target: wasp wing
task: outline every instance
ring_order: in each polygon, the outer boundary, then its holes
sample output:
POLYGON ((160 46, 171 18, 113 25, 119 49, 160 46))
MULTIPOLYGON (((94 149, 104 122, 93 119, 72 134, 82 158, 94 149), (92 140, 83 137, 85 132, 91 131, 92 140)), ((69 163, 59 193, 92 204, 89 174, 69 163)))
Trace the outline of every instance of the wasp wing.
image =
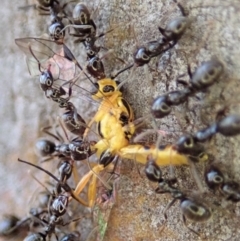
POLYGON ((67 81, 73 79, 76 75, 76 65, 79 65, 79 69, 81 66, 77 62, 75 58, 67 46, 63 44, 60 44, 51 40, 42 38, 33 38, 23 38, 15 39, 15 42, 25 55, 30 75, 35 76, 39 75, 42 71, 47 69, 50 70, 55 80, 59 79, 67 81))

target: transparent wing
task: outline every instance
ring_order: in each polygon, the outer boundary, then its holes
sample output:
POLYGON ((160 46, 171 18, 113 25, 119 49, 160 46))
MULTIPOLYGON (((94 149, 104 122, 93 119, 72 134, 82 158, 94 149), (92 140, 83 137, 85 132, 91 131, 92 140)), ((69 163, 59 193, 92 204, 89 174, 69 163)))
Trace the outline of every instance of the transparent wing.
POLYGON ((67 81, 72 80, 76 75, 76 63, 75 58, 71 52, 66 45, 57 43, 53 41, 48 39, 38 38, 20 38, 15 40, 15 42, 20 49, 25 54, 28 68, 31 76, 35 76, 39 75, 43 70, 49 69, 51 72, 55 80, 59 79, 67 81))

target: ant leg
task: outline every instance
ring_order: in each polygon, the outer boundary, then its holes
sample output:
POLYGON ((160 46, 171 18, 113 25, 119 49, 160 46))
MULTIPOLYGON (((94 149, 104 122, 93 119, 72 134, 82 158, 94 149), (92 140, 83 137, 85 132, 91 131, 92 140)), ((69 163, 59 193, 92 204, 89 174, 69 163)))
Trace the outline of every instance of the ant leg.
POLYGON ((42 16, 49 15, 50 15, 50 12, 48 8, 38 5, 35 5, 35 9, 38 11, 39 15, 44 15, 42 16))
POLYGON ((173 199, 167 206, 164 211, 163 216, 164 214, 164 219, 165 219, 162 225, 162 228, 160 229, 160 233, 164 230, 166 222, 167 222, 167 211, 170 209, 177 199, 173 199))
POLYGON ((198 187, 201 193, 204 193, 204 188, 199 177, 199 175, 196 168, 195 163, 191 161, 189 161, 190 169, 190 171, 194 180, 198 187))
POLYGON ((113 31, 115 30, 113 29, 111 29, 103 33, 101 33, 97 36, 96 37, 96 41, 99 37, 100 38, 113 31))
POLYGON ((19 220, 16 224, 15 226, 8 230, 4 232, 4 236, 5 234, 6 236, 11 234, 20 227, 30 220, 32 219, 29 217, 26 218, 22 219, 24 220, 19 220))
POLYGON ((54 179, 60 186, 60 187, 64 189, 65 191, 70 193, 72 197, 73 198, 80 203, 85 206, 88 206, 88 204, 83 200, 79 197, 76 196, 74 191, 70 188, 70 186, 65 183, 62 182, 55 176, 50 172, 41 167, 29 162, 22 160, 18 158, 18 161, 34 167, 44 172, 54 179))
POLYGON ((98 114, 98 111, 91 121, 87 124, 87 128, 85 130, 83 135, 83 139, 85 139, 87 135, 90 130, 91 127, 95 121, 95 119, 98 114))
POLYGON ((200 233, 199 233, 193 229, 187 226, 186 219, 187 218, 183 215, 182 214, 182 219, 185 227, 192 232, 201 238, 203 238, 200 233))
POLYGON ((188 74, 191 80, 192 78, 192 73, 191 69, 190 64, 188 64, 188 68, 187 71, 188 69, 188 74))
MULTIPOLYGON (((54 234, 57 241, 59 241, 59 239, 55 231, 54 234)), ((50 236, 49 239, 50 240, 51 240, 50 236)))
POLYGON ((164 28, 158 27, 158 29, 163 36, 166 37, 165 34, 165 29, 164 28))
MULTIPOLYGON (((189 87, 189 85, 187 81, 181 79, 177 79, 176 81, 177 83, 177 87, 179 83, 180 84, 184 86, 185 87, 189 87)), ((179 76, 180 78, 184 76, 182 75, 179 76)))
POLYGON ((52 156, 42 158, 40 159, 40 163, 41 163, 47 162, 51 160, 56 156, 54 155, 50 155, 52 156))
POLYGON ((62 137, 57 134, 58 135, 56 135, 52 133, 49 131, 47 131, 53 127, 51 126, 46 126, 48 127, 44 127, 40 130, 43 132, 47 134, 55 139, 60 142, 64 142, 65 141, 61 138, 62 137))
POLYGON ((188 16, 188 14, 184 8, 178 1, 174 0, 173 0, 177 5, 179 9, 184 17, 188 16))
POLYGON ((120 74, 133 67, 134 65, 135 64, 131 64, 126 67, 117 72, 116 74, 112 75, 111 74, 111 79, 114 79, 120 74))
POLYGON ((84 217, 79 217, 74 219, 73 219, 65 223, 60 224, 63 226, 66 226, 73 222, 76 222, 82 219, 84 217))

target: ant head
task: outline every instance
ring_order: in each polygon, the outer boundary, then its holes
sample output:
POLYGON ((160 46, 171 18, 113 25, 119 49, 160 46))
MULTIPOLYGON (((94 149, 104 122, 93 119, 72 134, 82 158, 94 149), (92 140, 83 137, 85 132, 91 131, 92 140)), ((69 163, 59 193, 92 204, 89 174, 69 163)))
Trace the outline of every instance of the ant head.
POLYGON ((204 90, 205 89, 215 83, 220 77, 223 73, 224 71, 224 67, 222 63, 220 61, 216 60, 211 60, 204 63, 199 67, 197 69, 193 75, 190 81, 193 88, 194 89, 200 91, 204 90))
POLYGON ((63 40, 65 36, 64 26, 62 22, 57 21, 57 22, 54 23, 50 25, 49 29, 48 29, 50 37, 55 41, 60 42, 58 43, 63 42, 63 40))
POLYGON ((97 56, 93 57, 95 55, 94 51, 92 54, 89 50, 88 52, 88 56, 92 58, 88 61, 87 69, 90 74, 90 75, 99 80, 100 80, 106 77, 104 67, 102 61, 97 56), (92 57, 90 56, 93 55, 92 57))
POLYGON ((230 115, 220 120, 217 124, 217 132, 218 132, 225 136, 232 136, 236 135, 240 133, 240 116, 234 115, 230 115))
POLYGON ((221 186, 224 182, 225 181, 223 173, 220 170, 220 169, 215 166, 210 166, 210 167, 206 169, 204 176, 205 176, 205 181, 209 188, 214 189, 220 188, 221 186))
POLYGON ((165 96, 160 96, 155 99, 152 104, 151 108, 151 112, 155 118, 162 118, 168 115, 171 111, 171 107, 168 105, 167 100, 167 96, 163 95, 165 96))
POLYGON ((41 233, 33 233, 31 234, 30 234, 26 237, 25 238, 23 241, 46 241, 46 236, 48 235, 41 233))
POLYGON ((133 55, 134 60, 135 64, 139 67, 140 66, 142 66, 149 63, 151 59, 150 53, 149 53, 145 47, 141 47, 137 49, 133 55))
POLYGON ((152 158, 152 157, 149 156, 148 158, 148 162, 146 164, 145 169, 145 173, 148 179, 153 182, 158 182, 160 181, 162 177, 162 173, 160 168, 159 167, 152 158))
POLYGON ((53 78, 52 73, 48 70, 44 71, 43 71, 40 76, 39 80, 41 89, 44 91, 46 91, 50 88, 52 87, 54 81, 53 78))
POLYGON ((229 182, 225 182, 223 186, 221 188, 221 192, 227 197, 226 199, 231 201, 234 202, 239 202, 240 200, 240 187, 239 183, 238 183, 234 181, 227 181, 229 182))
POLYGON ((171 20, 170 20, 165 29, 163 29, 159 28, 159 30, 164 37, 165 37, 167 41, 172 41, 176 42, 181 38, 185 31, 188 27, 190 25, 190 21, 187 17, 181 16, 175 18, 171 20))
POLYGON ((186 218, 195 222, 204 222, 210 219, 211 215, 211 213, 210 209, 203 204, 196 201, 192 199, 186 197, 181 200, 180 207, 183 214, 186 218))
POLYGON ((50 210, 53 215, 57 217, 59 217, 63 216, 66 212, 68 205, 68 197, 69 199, 68 195, 61 194, 57 196, 53 201, 51 205, 51 206, 50 210))
POLYGON ((44 139, 40 139, 42 140, 38 140, 35 145, 37 154, 43 157, 48 156, 54 153, 56 149, 56 144, 51 141, 44 139))
POLYGON ((90 23, 90 14, 88 8, 83 3, 79 3, 74 7, 72 15, 73 17, 74 24, 79 25, 86 25, 90 23))
POLYGON ((19 221, 19 218, 15 217, 17 216, 11 215, 4 215, 3 219, 0 222, 0 236, 7 236, 16 235, 16 234, 18 230, 14 229, 14 231, 12 231, 10 230, 16 226, 18 221, 19 221))
POLYGON ((198 158, 198 156, 204 152, 204 147, 198 143, 196 141, 192 135, 187 134, 179 138, 179 139, 176 144, 174 148, 179 152, 184 154, 189 155, 194 158, 194 157, 198 158))

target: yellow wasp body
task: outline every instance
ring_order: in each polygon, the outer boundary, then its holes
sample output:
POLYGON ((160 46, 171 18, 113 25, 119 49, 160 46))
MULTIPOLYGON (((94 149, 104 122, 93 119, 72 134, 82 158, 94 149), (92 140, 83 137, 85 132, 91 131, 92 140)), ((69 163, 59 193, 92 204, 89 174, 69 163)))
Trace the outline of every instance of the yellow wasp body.
POLYGON ((133 145, 129 145, 125 147, 120 150, 119 154, 122 158, 135 160, 140 163, 145 164, 146 164, 149 156, 150 156, 155 160, 156 164, 160 166, 173 165, 188 165, 189 160, 187 156, 179 153, 175 150, 174 150, 172 145, 168 145, 163 147, 158 148, 154 145, 149 146, 137 144, 133 145))
POLYGON ((98 111, 89 125, 90 127, 94 121, 97 125, 97 131, 99 135, 102 139, 94 146, 97 150, 97 156, 100 157, 102 153, 108 149, 114 156, 117 152, 117 151, 124 147, 128 145, 131 138, 135 131, 135 127, 133 123, 133 112, 131 107, 126 100, 123 99, 122 94, 117 88, 116 82, 111 79, 103 79, 98 82, 98 91, 92 95, 93 99, 98 100, 102 100, 100 105, 98 111))
MULTIPOLYGON (((97 82, 98 90, 92 97, 96 100, 101 100, 101 103, 97 112, 89 125, 90 127, 94 121, 97 125, 97 130, 102 139, 97 142, 92 148, 96 149, 96 153, 100 160, 100 164, 97 164, 81 179, 76 188, 74 194, 79 195, 88 182, 90 182, 88 190, 88 199, 90 207, 94 205, 96 195, 97 181, 98 177, 93 173, 97 174, 101 173, 103 170, 112 168, 112 164, 101 162, 102 155, 106 153, 113 157, 117 155, 123 158, 132 159, 142 164, 146 164, 150 155, 155 160, 157 165, 161 166, 172 165, 189 165, 189 157, 176 151, 173 145, 167 145, 163 147, 158 147, 154 145, 129 144, 131 138, 135 132, 135 127, 133 121, 133 112, 131 106, 122 97, 122 93, 117 88, 116 82, 111 79, 103 79, 97 82)), ((208 157, 205 155, 200 161, 206 161, 208 157)))

